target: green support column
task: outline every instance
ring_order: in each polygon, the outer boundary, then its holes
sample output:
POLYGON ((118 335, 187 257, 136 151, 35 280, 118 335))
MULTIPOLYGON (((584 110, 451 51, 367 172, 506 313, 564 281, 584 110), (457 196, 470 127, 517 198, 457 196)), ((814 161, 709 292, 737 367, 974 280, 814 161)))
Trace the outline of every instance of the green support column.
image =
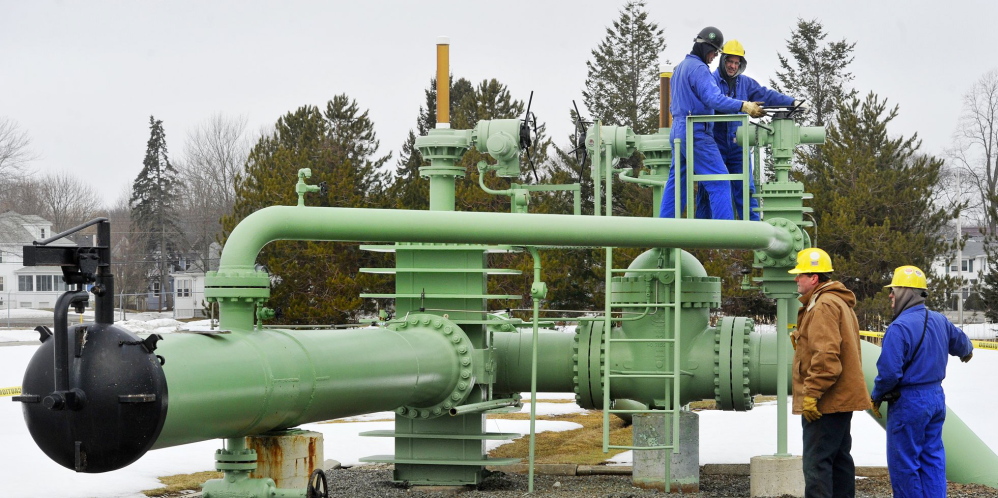
MULTIPOLYGON (((812 245, 805 228, 813 226, 811 222, 805 220, 805 214, 813 211, 803 205, 804 200, 812 198, 811 194, 805 193, 801 183, 789 181, 789 173, 795 149, 800 144, 819 144, 824 142, 825 132, 823 127, 801 127, 788 118, 777 116, 767 129, 757 126, 741 126, 736 133, 740 143, 759 146, 771 144, 775 178, 760 185, 758 190, 762 203, 765 221, 790 232, 794 241, 794 250, 790 255, 775 257, 757 252, 754 267, 762 269, 762 278, 756 279, 766 296, 777 300, 777 362, 786 365, 792 352, 788 334, 796 325, 798 305, 795 278, 786 272, 795 265, 796 252, 812 245)), ((786 369, 777 369, 778 427, 777 456, 790 456, 787 447, 787 423, 788 382, 786 369)))

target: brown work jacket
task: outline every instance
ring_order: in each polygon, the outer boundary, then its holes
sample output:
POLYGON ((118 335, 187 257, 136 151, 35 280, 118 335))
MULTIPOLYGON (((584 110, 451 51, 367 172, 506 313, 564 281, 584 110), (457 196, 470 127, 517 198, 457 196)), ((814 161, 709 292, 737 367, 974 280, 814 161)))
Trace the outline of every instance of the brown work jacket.
POLYGON ((794 352, 792 376, 793 398, 793 414, 800 414, 804 396, 810 396, 818 399, 817 408, 821 413, 829 413, 866 410, 870 408, 870 399, 863 374, 858 320, 852 308, 856 302, 855 295, 838 281, 830 281, 820 285, 810 293, 799 298, 803 306, 798 310, 797 327, 793 334, 797 344, 794 352))

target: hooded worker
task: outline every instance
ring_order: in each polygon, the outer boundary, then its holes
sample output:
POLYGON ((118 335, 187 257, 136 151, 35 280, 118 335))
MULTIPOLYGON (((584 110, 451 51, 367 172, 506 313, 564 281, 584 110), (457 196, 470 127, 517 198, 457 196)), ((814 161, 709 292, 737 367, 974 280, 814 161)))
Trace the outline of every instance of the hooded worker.
POLYGON ((947 489, 942 429, 946 413, 944 394, 941 383, 945 376, 949 355, 958 356, 964 363, 972 359, 973 345, 964 333, 940 313, 930 310, 923 304, 928 294, 926 275, 917 267, 908 265, 897 268, 889 285, 893 319, 885 334, 880 357, 877 362, 878 373, 871 396, 875 415, 880 416, 878 408, 883 400, 890 400, 886 425, 888 468, 895 497, 945 497, 947 489))
POLYGON ((851 453, 851 423, 853 412, 870 409, 862 363, 858 320, 853 308, 856 302, 855 295, 840 282, 830 279, 833 269, 830 256, 820 248, 810 248, 798 252, 796 267, 787 272, 795 276, 802 306, 798 312, 796 326, 791 335, 794 351, 792 375, 793 399, 793 414, 802 414, 803 450, 802 462, 805 484, 805 497, 855 496, 855 467, 851 453))
MULTIPOLYGON (((670 144, 679 139, 681 143, 678 153, 674 154, 660 209, 659 217, 672 218, 686 206, 686 156, 687 116, 698 115, 710 115, 716 112, 732 113, 743 111, 757 118, 766 113, 756 102, 737 100, 726 96, 719 90, 707 66, 715 59, 723 44, 723 35, 716 27, 706 27, 696 36, 692 50, 674 69, 671 86, 671 113, 674 120, 670 135, 670 144), (681 195, 679 210, 675 204, 676 174, 677 168, 681 195)), ((712 134, 712 123, 699 122, 694 124, 694 173, 699 174, 726 174, 726 168, 712 134)), ((733 219, 730 182, 725 181, 704 181, 698 186, 705 190, 713 219, 733 219)))
MULTIPOLYGON (((754 79, 743 74, 747 66, 744 46, 737 40, 728 40, 722 48, 717 69, 712 73, 720 91, 728 97, 739 100, 759 102, 766 106, 780 107, 785 106, 795 106, 806 112, 807 104, 794 98, 764 87, 754 79)), ((713 124, 713 134, 726 168, 726 174, 741 174, 743 170, 743 147, 735 142, 736 131, 741 124, 735 121, 721 121, 713 124)), ((755 186, 750 156, 749 161, 749 220, 760 221, 759 202, 754 196, 755 186)), ((743 219, 743 181, 732 180, 730 183, 734 205, 734 217, 743 219)), ((698 192, 697 207, 697 218, 710 218, 710 206, 698 192)))

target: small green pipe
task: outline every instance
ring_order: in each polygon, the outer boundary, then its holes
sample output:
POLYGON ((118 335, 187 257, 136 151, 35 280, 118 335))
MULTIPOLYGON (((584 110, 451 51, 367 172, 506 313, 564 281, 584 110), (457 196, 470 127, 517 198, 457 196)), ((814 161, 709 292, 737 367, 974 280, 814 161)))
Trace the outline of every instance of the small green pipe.
POLYGON ((536 395, 537 391, 538 341, 539 303, 546 293, 541 277, 541 260, 537 249, 532 246, 528 248, 533 260, 534 282, 532 286, 533 316, 533 324, 531 364, 531 397, 530 420, 529 450, 528 461, 529 465, 528 476, 528 492, 534 492, 534 473, 536 433, 535 429, 537 400, 536 395))
POLYGON ((504 399, 496 399, 483 402, 460 405, 452 408, 448 411, 451 416, 455 416, 476 413, 481 413, 490 410, 514 406, 523 406, 518 396, 516 398, 504 399))

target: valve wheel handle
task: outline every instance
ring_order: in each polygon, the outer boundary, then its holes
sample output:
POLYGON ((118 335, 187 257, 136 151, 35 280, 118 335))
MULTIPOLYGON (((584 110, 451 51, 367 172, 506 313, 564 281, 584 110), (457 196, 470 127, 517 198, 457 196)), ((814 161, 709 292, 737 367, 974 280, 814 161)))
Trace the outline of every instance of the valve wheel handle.
POLYGON ((315 469, 310 476, 308 485, 306 489, 305 498, 327 498, 329 497, 327 480, 324 471, 321 469, 315 469))

